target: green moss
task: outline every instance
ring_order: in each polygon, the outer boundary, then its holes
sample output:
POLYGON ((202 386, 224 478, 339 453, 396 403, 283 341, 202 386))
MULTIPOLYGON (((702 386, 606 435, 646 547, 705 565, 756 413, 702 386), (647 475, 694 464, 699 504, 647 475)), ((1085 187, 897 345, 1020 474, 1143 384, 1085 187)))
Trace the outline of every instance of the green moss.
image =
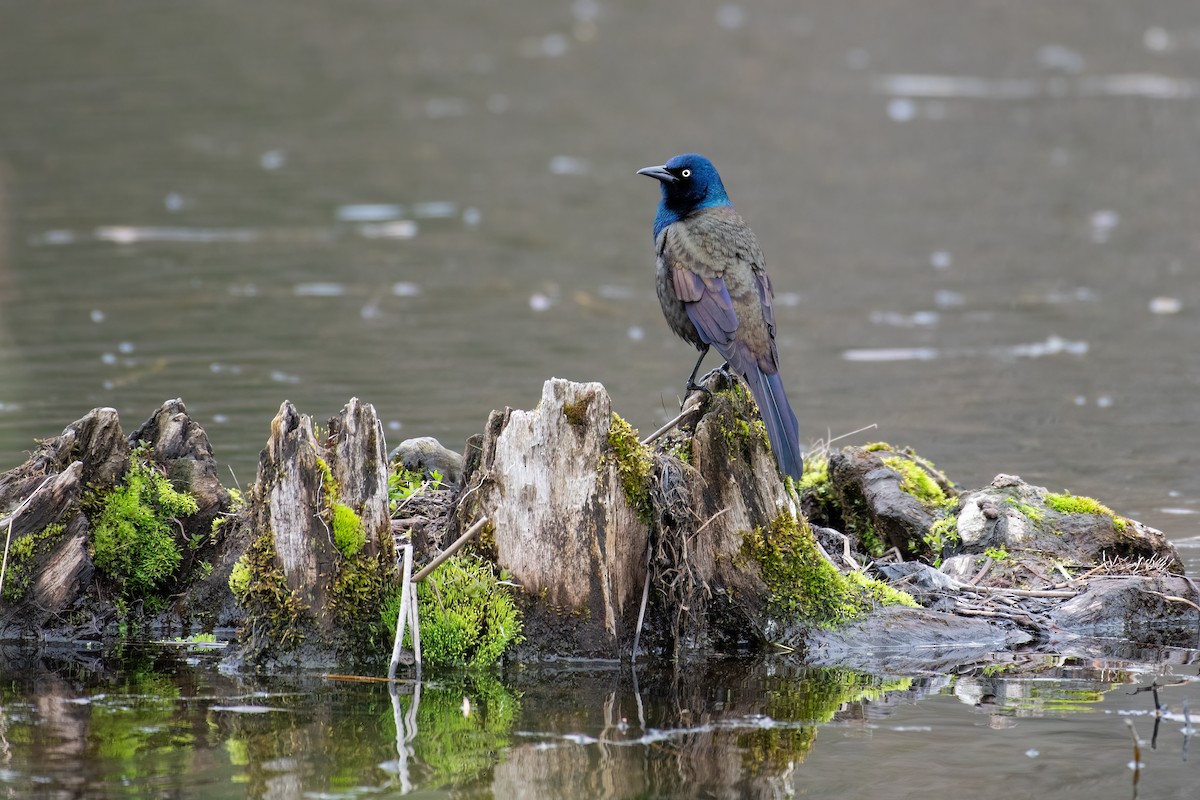
POLYGON ((587 413, 590 406, 590 400, 586 399, 582 399, 575 402, 565 402, 562 407, 562 413, 570 425, 577 427, 584 427, 587 423, 587 413))
POLYGON ((243 554, 234 565, 231 571, 228 581, 228 585, 232 593, 237 597, 239 597, 247 592, 250 586, 252 578, 249 563, 249 559, 247 554, 243 554))
POLYGON ((1044 511, 1034 506, 1028 504, 1022 503, 1013 497, 1008 497, 1007 502, 1023 515, 1035 523, 1039 523, 1044 520, 1045 515, 1044 511))
POLYGON ((765 532, 761 527, 744 534, 740 556, 754 561, 759 565, 760 575, 770 593, 769 604, 774 611, 788 618, 824 627, 832 627, 855 619, 877 604, 913 604, 911 598, 861 575, 850 577, 841 573, 820 554, 808 523, 802 519, 798 520, 789 512, 782 512, 765 532))
POLYGON ((382 634, 377 623, 384 607, 392 595, 398 595, 398 583, 393 550, 374 555, 361 551, 342 561, 331 584, 327 599, 327 607, 335 623, 335 647, 356 658, 368 658, 390 650, 393 634, 382 634))
POLYGON ((366 544, 366 536, 360 516, 349 506, 338 502, 331 507, 333 536, 335 545, 345 558, 350 558, 360 551, 366 544))
POLYGON ((230 587, 239 603, 245 608, 251 633, 249 648, 251 657, 258 657, 278 648, 287 651, 293 650, 304 640, 304 624, 308 617, 308 611, 301 597, 287 586, 286 578, 275 551, 273 533, 267 529, 252 542, 246 552, 235 565, 230 577, 230 587))
POLYGON ((933 560, 934 566, 939 566, 946 548, 956 546, 960 541, 957 526, 957 515, 950 514, 934 521, 924 538, 924 542, 930 549, 933 560))
POLYGON ((96 568, 118 585, 122 600, 145 599, 158 606, 165 602, 162 592, 180 564, 182 555, 175 539, 178 526, 177 517, 194 515, 198 509, 195 499, 189 494, 177 491, 170 482, 148 459, 144 448, 134 451, 129 468, 121 483, 109 490, 92 496, 84 502, 91 515, 91 553, 96 568))
POLYGON ((828 457, 823 455, 811 454, 805 458, 803 473, 796 488, 801 491, 812 490, 822 494, 830 485, 830 479, 828 469, 828 457))
POLYGON ((892 445, 886 442, 879 441, 877 442, 872 442, 864 445, 862 449, 868 452, 891 451, 897 450, 892 445))
POLYGON ((57 523, 46 526, 42 531, 21 536, 10 542, 2 599, 12 602, 21 599, 32 584, 35 576, 31 565, 36 556, 49 551, 59 542, 66 530, 65 524, 57 523))
POLYGON ((1118 515, 1109 507, 1090 497, 1072 495, 1067 492, 1062 494, 1047 493, 1044 498, 1045 505, 1050 508, 1061 513, 1070 514, 1087 514, 1107 516, 1112 519, 1115 530, 1122 533, 1126 530, 1128 523, 1127 519, 1118 515))
POLYGON ((1010 554, 1003 548, 992 547, 985 550, 984 555, 998 562, 1005 562, 1010 558, 1010 554))
POLYGON ((895 606, 918 607, 917 603, 910 595, 883 582, 871 578, 859 572, 853 571, 844 574, 848 582, 875 606, 895 606))
POLYGON ((653 463, 651 451, 639 441, 638 430, 614 412, 611 420, 608 438, 610 452, 618 471, 619 478, 626 498, 640 519, 649 526, 654 525, 654 514, 650 491, 653 463))
POLYGON ((717 392, 715 396, 727 399, 732 411, 732 421, 717 417, 724 424, 718 429, 731 450, 743 450, 756 441, 769 449, 770 445, 765 426, 753 398, 745 384, 739 379, 729 389, 717 392))
POLYGON ((913 460, 902 456, 889 456, 881 458, 884 465, 896 472, 901 477, 900 488, 927 506, 939 506, 945 503, 947 499, 946 494, 938 483, 920 464, 913 460))
POLYGON ((1115 516, 1114 512, 1109 508, 1093 498, 1081 496, 1073 496, 1069 492, 1064 494, 1049 493, 1045 495, 1044 501, 1048 507, 1061 513, 1095 514, 1111 516, 1115 516))
MULTIPOLYGON (((466 666, 475 669, 487 668, 495 664, 510 646, 521 641, 522 620, 507 586, 495 573, 491 564, 476 557, 458 554, 449 559, 417 586, 418 606, 423 660, 430 665, 443 667, 466 666)), ((392 591, 382 605, 379 618, 380 629, 390 641, 394 634, 401 599, 398 591, 392 591)))

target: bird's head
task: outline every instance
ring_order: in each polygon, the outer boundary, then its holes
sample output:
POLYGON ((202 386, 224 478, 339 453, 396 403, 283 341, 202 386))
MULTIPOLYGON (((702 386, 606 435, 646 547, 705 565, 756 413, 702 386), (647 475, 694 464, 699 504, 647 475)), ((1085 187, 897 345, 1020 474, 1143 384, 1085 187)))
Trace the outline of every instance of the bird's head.
POLYGON ((638 174, 649 176, 659 181, 662 189, 663 206, 680 216, 700 208, 730 205, 730 201, 718 172, 710 160, 703 155, 691 153, 674 156, 663 165, 639 169, 638 174))

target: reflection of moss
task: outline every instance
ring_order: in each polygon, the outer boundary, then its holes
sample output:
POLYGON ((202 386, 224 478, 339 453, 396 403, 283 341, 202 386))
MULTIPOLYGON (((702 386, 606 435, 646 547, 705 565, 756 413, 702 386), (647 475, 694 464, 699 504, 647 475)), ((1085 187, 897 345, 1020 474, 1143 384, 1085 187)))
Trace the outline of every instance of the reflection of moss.
POLYGON ((417 716, 419 734, 414 743, 417 758, 435 772, 435 782, 453 781, 457 785, 469 785, 473 778, 480 775, 495 765, 511 742, 511 734, 520 709, 519 701, 494 677, 486 673, 474 673, 456 679, 443 680, 436 684, 424 684, 417 716))
MULTIPOLYGON (((423 661, 434 666, 464 666, 482 668, 494 665, 510 645, 521 642, 521 617, 508 590, 497 578, 490 563, 476 557, 459 554, 452 557, 418 585, 418 605, 423 661)), ((381 605, 379 616, 380 627, 388 641, 393 637, 400 604, 400 593, 394 590, 381 605)))
POLYGON ((908 678, 890 680, 840 669, 813 669, 802 676, 771 679, 765 688, 766 702, 762 714, 782 725, 754 730, 738 735, 737 743, 742 752, 743 765, 752 775, 777 774, 804 758, 814 743, 819 725, 829 721, 849 704, 882 698, 886 693, 907 690, 913 682, 908 678))
POLYGON ((758 563, 761 577, 770 592, 770 606, 787 617, 824 627, 832 627, 859 617, 875 604, 916 605, 909 596, 856 573, 851 577, 841 573, 821 555, 807 521, 797 519, 789 512, 782 512, 773 522, 768 530, 759 529, 743 534, 741 557, 751 559, 758 563))

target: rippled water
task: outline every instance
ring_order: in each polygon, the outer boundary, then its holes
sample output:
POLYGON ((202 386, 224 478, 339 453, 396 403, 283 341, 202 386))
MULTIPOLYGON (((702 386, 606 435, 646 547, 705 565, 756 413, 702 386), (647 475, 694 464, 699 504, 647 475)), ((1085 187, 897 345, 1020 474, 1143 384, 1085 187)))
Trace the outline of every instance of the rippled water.
MULTIPOLYGON (((548 376, 603 381, 622 416, 649 430, 672 414, 693 354, 665 328, 652 290, 650 226, 658 190, 634 171, 687 149, 708 152, 762 243, 774 280, 782 366, 807 440, 878 426, 845 440, 910 443, 967 487, 1005 471, 1057 490, 1096 495, 1119 512, 1166 530, 1197 570, 1200 254, 1196 123, 1200 100, 1200 17, 1192 0, 1019 5, 989 2, 696 3, 514 2, 501 4, 145 3, 0 4, 0 468, 96 405, 116 406, 130 431, 168 398, 182 396, 236 480, 248 484, 274 412, 285 398, 321 419, 355 396, 376 405, 390 441, 430 434, 456 447, 499 406, 531 407, 548 376)), ((1116 690, 1099 702, 990 728, 994 718, 940 690, 876 723, 832 721, 781 781, 816 796, 853 793, 868 754, 879 795, 937 780, 957 792, 976 763, 993 770, 973 791, 1017 781, 1060 796, 1129 791, 1128 735, 1116 712, 1146 706, 1116 690), (936 760, 969 732, 974 743, 936 779, 913 762, 936 760)), ((678 748, 678 737, 620 746, 603 743, 600 699, 557 728, 533 710, 500 748, 505 760, 584 759, 593 787, 618 789, 678 748)), ((192 714, 181 736, 202 743, 187 782, 216 765, 219 784, 258 770, 260 793, 295 774, 284 753, 248 757, 229 730, 260 725, 267 741, 292 711, 257 715, 211 707, 255 703, 210 674, 212 700, 170 700, 163 719, 192 714)), ((304 721, 302 786, 315 793, 386 785, 391 705, 384 688, 339 688, 350 718, 366 703, 371 755, 350 765, 325 753, 343 724, 304 721)), ((62 765, 84 753, 112 794, 125 778, 100 745, 73 738, 62 765)), ((1194 776, 1176 752, 1152 752, 1169 786, 1146 796, 1170 796, 1194 776)), ((780 733, 750 720, 703 752, 749 758, 731 739, 780 733)), ((48 697, 94 722, 103 705, 67 703, 94 688, 78 679, 48 697)), ((19 681, 5 707, 38 704, 41 691, 19 681)), ((666 716, 657 725, 687 730, 686 718, 666 716)), ((59 736, 47 721, 33 738, 59 736)), ((703 684, 717 697, 729 682, 703 684)))
POLYGON ((32 659, 9 650, 0 677, 0 787, 12 797, 261 797, 265 798, 440 797, 922 797, 967 793, 973 797, 1192 797, 1199 776, 1190 709, 1199 699, 1194 664, 1177 662, 1148 671, 1126 663, 1037 656, 963 670, 958 675, 869 675, 834 669, 802 668, 779 662, 733 662, 678 676, 611 665, 560 664, 509 675, 444 676, 433 682, 394 685, 349 674, 265 678, 225 676, 214 668, 218 653, 198 646, 132 644, 116 655, 59 652, 32 659))

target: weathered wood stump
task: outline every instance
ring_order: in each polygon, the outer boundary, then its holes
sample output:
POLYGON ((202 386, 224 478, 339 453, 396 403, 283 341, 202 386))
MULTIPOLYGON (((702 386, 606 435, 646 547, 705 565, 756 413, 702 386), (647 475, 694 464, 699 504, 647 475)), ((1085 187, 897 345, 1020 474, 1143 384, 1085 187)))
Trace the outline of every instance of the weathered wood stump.
MULTIPOLYGON (((740 384, 718 370, 704 378, 706 393, 678 429, 647 447, 617 414, 601 385, 549 380, 535 409, 493 411, 485 431, 468 444, 461 485, 433 491, 405 521, 389 519, 387 446, 374 408, 353 398, 323 431, 286 401, 273 422, 254 485, 240 498, 222 488, 207 438, 179 400, 169 401, 127 438, 113 409, 97 409, 38 447, 25 464, 0 475, 0 535, 12 535, 0 609, 0 638, 79 639, 114 633, 118 619, 162 632, 240 623, 244 634, 233 664, 333 664, 385 656, 391 647, 380 606, 398 588, 393 535, 409 536, 421 566, 471 523, 486 515, 492 522, 476 549, 506 571, 522 597, 526 640, 517 657, 707 656, 785 646, 820 662, 870 666, 889 653, 889 669, 943 668, 982 642, 992 648, 1041 647, 1094 652, 1077 637, 1109 637, 1154 644, 1194 644, 1200 595, 1165 536, 1090 499, 1054 494, 1006 475, 975 491, 961 491, 913 451, 880 444, 809 456, 799 493, 781 480, 753 402, 740 384), (149 539, 167 567, 151 572, 124 548, 122 536, 135 543, 149 539), (919 599, 926 608, 878 607, 909 600, 867 576, 883 575, 919 599), (633 645, 643 602, 646 610, 638 654, 633 645)), ((448 475, 423 456, 440 448, 418 441, 396 460, 413 470, 448 475)))
POLYGON ((243 656, 256 663, 272 657, 317 666, 370 655, 363 647, 374 646, 376 655, 383 652, 382 638, 374 634, 379 621, 379 605, 387 588, 395 582, 395 558, 388 510, 386 453, 382 428, 373 407, 353 399, 329 422, 327 433, 318 439, 312 420, 285 400, 272 423, 270 440, 261 454, 256 482, 249 491, 237 526, 250 546, 234 570, 231 585, 246 611, 249 631, 243 656))
POLYGON ((469 457, 467 488, 458 512, 464 527, 483 514, 491 518, 496 562, 507 569, 527 597, 526 638, 558 652, 617 658, 628 651, 633 635, 645 572, 649 530, 625 489, 621 472, 637 468, 623 461, 612 441, 614 419, 609 398, 600 383, 579 384, 553 378, 545 383, 539 405, 530 411, 508 409, 491 413, 478 453, 469 457))
POLYGON ((0 638, 75 639, 97 637, 121 615, 154 628, 210 625, 221 614, 232 620, 239 615, 228 602, 228 591, 187 595, 187 590, 199 586, 211 571, 210 558, 221 559, 227 550, 211 535, 214 519, 228 508, 229 497, 216 478, 216 467, 206 435, 188 416, 181 400, 171 400, 127 439, 114 409, 98 408, 66 428, 61 435, 42 441, 26 463, 0 476, 0 534, 10 538, 0 619, 0 638), (93 520, 103 515, 105 502, 130 472, 136 449, 140 469, 159 471, 172 479, 177 490, 191 493, 198 500, 196 512, 171 521, 169 545, 181 554, 179 567, 161 579, 154 608, 129 608, 120 573, 110 574, 94 566, 93 520), (167 603, 172 596, 183 598, 177 603, 167 603))
POLYGON ((768 529, 782 517, 791 518, 795 506, 781 481, 760 422, 755 426, 750 395, 720 373, 705 378, 712 395, 693 433, 662 441, 657 451, 640 444, 635 431, 613 413, 603 386, 552 379, 545 384, 540 402, 532 411, 494 411, 484 434, 469 447, 457 523, 460 528, 484 514, 493 519, 494 558, 524 590, 528 654, 630 658, 647 569, 650 579, 643 649, 677 657, 712 650, 733 651, 765 642, 772 624, 766 611, 768 591, 755 560, 744 553, 746 534, 768 529))

